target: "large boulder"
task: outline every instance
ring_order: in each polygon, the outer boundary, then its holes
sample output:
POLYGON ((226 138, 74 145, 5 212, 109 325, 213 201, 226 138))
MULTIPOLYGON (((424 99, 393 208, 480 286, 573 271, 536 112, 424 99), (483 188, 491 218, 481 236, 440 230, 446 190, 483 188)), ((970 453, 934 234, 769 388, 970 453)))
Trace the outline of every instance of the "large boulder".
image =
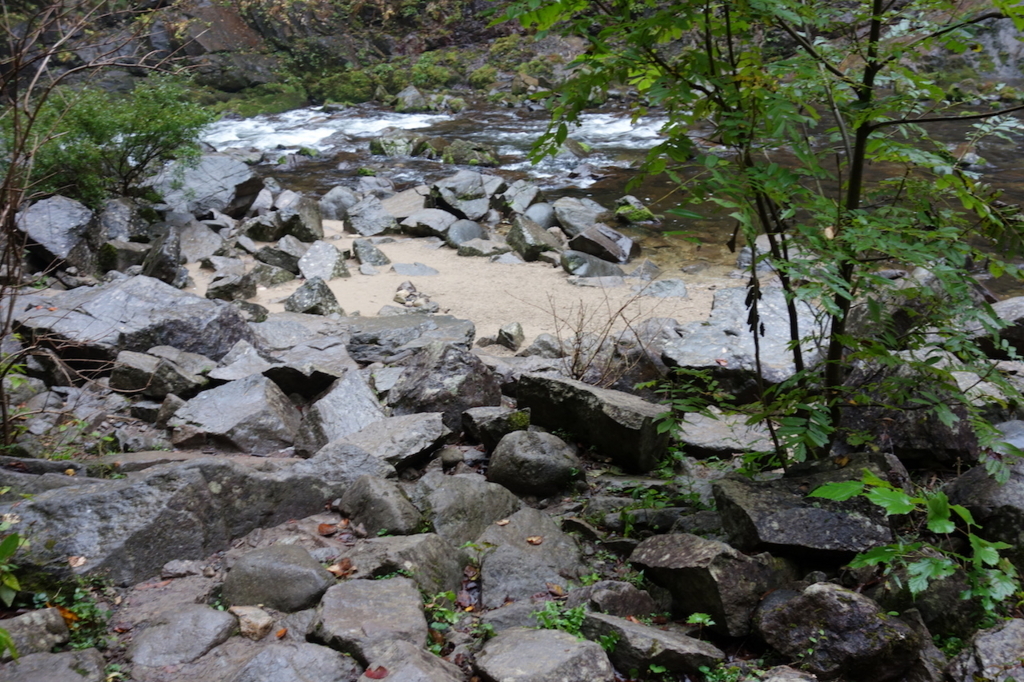
POLYGON ((354 445, 400 469, 418 465, 431 456, 446 440, 452 431, 443 424, 443 413, 427 412, 385 418, 371 422, 358 431, 341 437, 340 441, 354 445))
POLYGON ((223 584, 223 596, 230 605, 263 605, 279 611, 291 612, 314 607, 328 588, 335 582, 334 576, 313 558, 307 550, 299 546, 279 544, 246 553, 234 563, 223 584))
POLYGON ((89 240, 90 232, 96 224, 94 213, 78 201, 57 195, 34 203, 16 216, 16 227, 30 238, 29 249, 43 260, 46 267, 54 262, 75 266, 87 274, 95 268, 95 254, 89 240))
POLYGON ((548 377, 537 374, 523 374, 516 389, 520 409, 530 408, 533 423, 552 429, 562 428, 596 447, 600 453, 611 458, 620 466, 629 471, 642 472, 654 469, 667 451, 669 433, 658 433, 656 419, 664 412, 664 408, 627 393, 599 388, 573 380, 548 377))
POLYGON ((503 682, 550 682, 554 680, 561 682, 612 682, 616 677, 606 654, 599 645, 560 631, 511 628, 488 641, 475 661, 485 680, 499 680, 503 682))
POLYGON ((361 363, 392 362, 398 357, 405 357, 415 351, 436 342, 450 344, 469 351, 475 336, 475 327, 472 322, 445 315, 393 315, 395 316, 351 318, 351 334, 348 344, 348 350, 353 359, 361 363))
POLYGON ((967 644, 962 652, 951 661, 947 669, 947 678, 953 682, 973 682, 977 680, 985 680, 1018 681, 1024 679, 1024 620, 1016 618, 1004 622, 975 634, 967 644))
POLYGON ((549 251, 556 252, 561 249, 561 242, 539 225, 525 216, 517 216, 513 221, 512 227, 506 237, 508 245, 527 261, 537 261, 543 252, 549 251))
POLYGON ((135 634, 127 655, 136 666, 147 667, 174 666, 192 662, 204 655, 214 647, 228 639, 237 626, 235 615, 205 605, 187 604, 174 611, 165 613, 140 632, 135 634))
POLYGON ((155 346, 166 345, 220 360, 238 340, 254 341, 253 332, 236 308, 225 302, 211 300, 180 291, 153 278, 134 276, 91 288, 81 287, 45 298, 46 304, 20 313, 16 319, 18 326, 34 337, 45 337, 68 348, 64 353, 67 360, 76 357, 113 360, 122 349, 143 352, 155 346))
POLYGON ((423 594, 434 595, 442 592, 459 590, 464 576, 464 553, 435 533, 421 533, 407 536, 390 536, 371 538, 357 543, 339 556, 339 560, 349 559, 356 572, 354 577, 365 578, 379 578, 400 573, 409 573, 423 594))
POLYGON ((486 190, 483 176, 479 173, 473 171, 463 170, 453 176, 437 181, 431 188, 432 195, 438 206, 448 209, 459 218, 478 220, 484 217, 490 209, 490 196, 486 190))
POLYGON ((368 195, 355 204, 349 207, 347 213, 348 223, 352 230, 363 237, 400 232, 397 220, 381 205, 381 200, 372 195, 368 195))
POLYGON ((646 670, 653 666, 658 666, 672 673, 697 674, 703 669, 711 668, 725 659, 725 654, 711 644, 670 629, 655 627, 612 615, 600 613, 588 613, 580 632, 591 641, 598 641, 602 638, 614 638, 616 643, 609 653, 610 660, 620 670, 646 670))
POLYGON ((510 516, 521 508, 522 503, 516 496, 502 486, 486 482, 483 477, 475 474, 461 474, 446 476, 437 470, 423 476, 417 484, 412 500, 427 516, 436 533, 456 547, 475 540, 493 523, 510 516))
POLYGON ((311 456, 330 442, 356 433, 373 423, 382 420, 386 416, 376 396, 362 375, 354 370, 349 370, 341 378, 337 379, 323 395, 307 408, 302 418, 301 431, 296 443, 296 453, 305 457, 311 456))
POLYGON ((252 168, 243 162, 224 154, 208 154, 203 156, 194 164, 179 161, 171 164, 154 179, 153 188, 173 210, 186 213, 201 214, 212 209, 237 217, 249 206, 239 206, 247 197, 250 203, 264 183, 256 177, 252 168))
POLYGON ((518 495, 551 496, 568 487, 576 480, 581 479, 583 467, 573 448, 555 434, 517 430, 503 437, 492 453, 487 472, 488 480, 502 485, 518 495))
POLYGON ((1016 461, 1009 466, 1009 476, 1005 483, 1000 483, 981 466, 974 467, 947 485, 944 489, 951 504, 958 504, 967 508, 980 528, 979 534, 991 541, 1001 541, 1011 545, 1010 549, 1003 551, 1017 567, 1019 571, 1024 570, 1024 462, 1016 461))
POLYGON ((586 198, 562 197, 555 201, 552 206, 559 223, 568 237, 573 238, 598 223, 604 223, 614 220, 614 214, 594 200, 586 198))

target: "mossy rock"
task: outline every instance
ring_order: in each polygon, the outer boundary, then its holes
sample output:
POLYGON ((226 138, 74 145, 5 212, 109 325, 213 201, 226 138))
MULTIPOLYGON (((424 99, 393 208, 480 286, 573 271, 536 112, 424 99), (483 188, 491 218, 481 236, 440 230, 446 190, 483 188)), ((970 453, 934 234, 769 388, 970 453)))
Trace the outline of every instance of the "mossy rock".
POLYGON ((210 107, 217 111, 224 112, 229 111, 244 117, 251 117, 263 114, 276 114, 307 106, 309 102, 305 89, 301 85, 272 83, 257 86, 234 94, 228 97, 216 97, 219 93, 213 94, 211 98, 219 100, 210 107))
POLYGON ((477 69, 470 74, 468 80, 471 87, 478 90, 486 90, 490 89, 497 79, 497 69, 492 66, 484 66, 477 69))
POLYGON ((442 161, 447 164, 479 166, 499 166, 499 158, 495 149, 487 145, 480 144, 465 140, 455 140, 442 150, 442 161))
POLYGON ((363 70, 339 73, 321 80, 316 89, 321 98, 327 101, 353 104, 367 102, 372 100, 375 92, 376 86, 373 79, 363 70))
POLYGON ((624 205, 617 208, 615 212, 618 219, 621 221, 632 224, 657 221, 657 216, 649 209, 645 207, 637 207, 628 205, 624 205))

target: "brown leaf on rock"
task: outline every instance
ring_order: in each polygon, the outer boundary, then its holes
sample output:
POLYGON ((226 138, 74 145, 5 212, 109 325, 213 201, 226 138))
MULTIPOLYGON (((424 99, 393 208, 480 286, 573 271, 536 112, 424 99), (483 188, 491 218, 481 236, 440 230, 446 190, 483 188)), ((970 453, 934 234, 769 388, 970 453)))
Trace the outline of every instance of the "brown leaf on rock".
POLYGON ((287 628, 281 628, 275 633, 275 637, 280 640, 284 638, 287 634, 288 630, 287 628))
POLYGON ((336 524, 324 523, 319 523, 317 529, 318 534, 322 536, 330 536, 338 532, 338 527, 336 524))
POLYGON ((563 597, 567 594, 565 589, 560 585, 549 582, 545 583, 549 593, 550 594, 555 597, 563 597))
POLYGON ((511 520, 507 519, 503 519, 495 522, 497 526, 504 526, 509 524, 511 520))
POLYGON ((538 545, 542 544, 543 540, 543 536, 530 536, 526 538, 527 542, 532 545, 538 545))
POLYGON ((86 557, 82 556, 72 556, 68 558, 69 567, 73 568, 77 568, 83 566, 87 561, 86 557))
POLYGON ((469 591, 463 589, 458 591, 456 602, 457 606, 465 610, 471 610, 475 604, 475 599, 469 591))
POLYGON ((383 679, 388 676, 389 672, 385 667, 381 666, 376 667, 367 669, 364 674, 367 678, 374 679, 383 679))
POLYGON ((344 578, 349 576, 356 572, 356 570, 352 564, 351 559, 346 557, 342 559, 338 562, 328 567, 327 570, 338 578, 344 578))

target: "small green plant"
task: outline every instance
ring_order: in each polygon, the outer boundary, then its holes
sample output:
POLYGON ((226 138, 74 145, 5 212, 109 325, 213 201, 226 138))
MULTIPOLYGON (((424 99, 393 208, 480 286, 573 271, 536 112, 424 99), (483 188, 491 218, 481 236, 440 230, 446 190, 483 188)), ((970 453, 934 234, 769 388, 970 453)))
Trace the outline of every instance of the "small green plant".
POLYGON ((453 609, 456 602, 456 595, 451 590, 437 594, 427 599, 424 606, 429 629, 428 649, 437 656, 441 654, 446 643, 445 634, 460 620, 460 614, 453 609))
POLYGON ((960 505, 951 505, 944 492, 924 490, 914 497, 865 469, 862 480, 828 483, 811 492, 809 496, 839 501, 847 500, 859 495, 884 509, 887 515, 908 515, 923 519, 923 526, 927 532, 922 532, 911 542, 900 540, 896 543, 874 548, 855 557, 849 565, 853 568, 883 565, 888 570, 896 566, 905 566, 908 576, 908 587, 912 596, 916 596, 925 590, 931 581, 948 577, 961 569, 965 572, 970 586, 960 595, 965 599, 977 598, 986 612, 993 613, 998 604, 1020 589, 1016 570, 1008 558, 999 556, 1000 551, 1012 548, 1008 543, 987 541, 974 533, 978 527, 968 509, 960 505), (948 544, 928 542, 932 538, 946 538, 955 534, 965 536, 971 553, 967 555, 950 550, 948 544), (956 517, 963 527, 957 528, 956 517))
POLYGON ((581 629, 586 616, 586 607, 582 605, 574 608, 567 608, 561 603, 554 601, 548 601, 541 610, 536 611, 531 614, 537 621, 542 629, 555 629, 564 631, 581 638, 581 629))
MULTIPOLYGON (((21 589, 19 582, 14 574, 15 566, 10 560, 22 543, 20 536, 16 533, 10 533, 0 543, 0 599, 6 606, 10 607, 17 593, 21 589)), ((8 650, 13 658, 18 659, 18 653, 12 638, 7 630, 0 628, 0 657, 8 650)))
POLYGON ((704 678, 704 682, 740 682, 745 679, 745 674, 741 668, 734 666, 728 666, 724 664, 720 664, 714 668, 707 666, 701 666, 698 668, 704 678))
POLYGON ((965 643, 962 639, 954 636, 944 637, 937 635, 933 635, 933 642, 938 649, 950 660, 957 655, 963 650, 965 643))
POLYGON ((607 634, 597 636, 597 643, 608 653, 612 653, 619 642, 620 637, 618 633, 613 631, 607 634))
POLYGON ((100 607, 93 592, 99 587, 92 587, 83 580, 70 589, 60 588, 53 592, 38 592, 33 597, 33 602, 36 608, 44 608, 55 607, 59 609, 70 630, 70 647, 77 650, 93 648, 105 649, 107 645, 107 623, 111 613, 100 607))
POLYGON ((598 582, 602 579, 600 574, 595 571, 588 574, 581 576, 579 579, 582 586, 589 586, 594 584, 598 582))
POLYGON ((709 627, 715 625, 715 622, 710 615, 705 613, 695 612, 688 617, 686 622, 689 624, 698 626, 698 638, 702 632, 704 627, 709 627))

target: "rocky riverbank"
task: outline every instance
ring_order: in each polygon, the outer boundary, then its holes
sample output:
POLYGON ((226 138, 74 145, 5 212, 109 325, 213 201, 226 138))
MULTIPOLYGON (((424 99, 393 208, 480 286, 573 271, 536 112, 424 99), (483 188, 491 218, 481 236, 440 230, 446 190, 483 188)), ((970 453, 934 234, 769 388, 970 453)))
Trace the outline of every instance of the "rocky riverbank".
MULTIPOLYGON (((0 669, 5 680, 469 680, 755 679, 966 680, 1020 675, 1024 620, 1004 620, 978 633, 978 602, 960 599, 965 577, 960 572, 935 581, 913 602, 905 571, 843 570, 853 555, 896 540, 890 518, 861 497, 839 502, 805 497, 824 483, 859 479, 865 468, 884 480, 907 481, 946 462, 976 462, 979 446, 970 426, 876 420, 891 447, 753 479, 733 473, 742 453, 770 451, 768 435, 734 417, 689 417, 675 435, 656 428, 663 408, 633 386, 664 377, 671 366, 713 370, 729 393, 742 396, 753 380, 752 344, 745 332, 745 291, 722 278, 713 292, 656 271, 617 230, 616 209, 574 198, 547 203, 535 186, 464 168, 432 184, 396 193, 377 177, 313 198, 266 184, 238 156, 210 155, 179 181, 168 173, 157 222, 124 199, 96 214, 59 196, 37 203, 19 216, 36 268, 55 267, 47 290, 24 289, 11 303, 20 338, 4 336, 4 353, 25 353, 25 378, 4 383, 20 439, 0 465, 3 522, 29 541, 14 558, 27 590, 16 601, 26 612, 1 621, 23 656, 0 669), (457 315, 457 303, 432 294, 429 264, 392 262, 388 249, 398 239, 429 240, 449 261, 483 264, 463 285, 466 298, 487 298, 488 267, 526 282, 516 296, 551 274, 564 290, 670 306, 620 317, 621 327, 570 321, 561 336, 533 329, 529 344, 515 314, 494 298, 482 346, 476 318, 457 315), (112 616, 87 639, 59 590, 94 600, 112 616), (356 280, 391 297, 381 309, 345 298, 356 280), (948 659, 932 640, 966 643, 948 659)), ((947 486, 950 499, 970 509, 988 538, 1018 545, 1020 465, 1001 487, 973 468, 947 486)), ((762 306, 764 378, 777 383, 791 374, 779 294, 767 288, 762 306)), ((1020 317, 1014 300, 996 308, 1011 323, 1020 317)), ((641 207, 624 198, 620 215, 635 220, 641 207)), ((1005 404, 992 420, 1016 417, 1005 404)), ((1019 422, 1003 424, 1010 441, 1019 422)))

